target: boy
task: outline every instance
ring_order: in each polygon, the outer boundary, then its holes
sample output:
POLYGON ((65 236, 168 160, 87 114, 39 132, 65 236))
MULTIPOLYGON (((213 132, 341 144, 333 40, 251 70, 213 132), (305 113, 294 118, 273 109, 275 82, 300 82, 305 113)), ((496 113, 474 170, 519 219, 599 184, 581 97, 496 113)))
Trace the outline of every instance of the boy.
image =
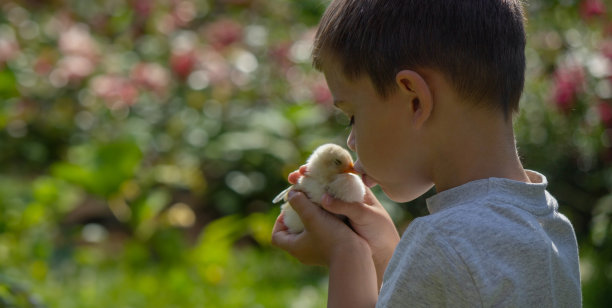
MULTIPOLYGON (((525 68, 523 14, 520 0, 336 0, 331 3, 323 16, 316 36, 313 57, 315 67, 324 73, 336 105, 351 119, 352 129, 347 144, 358 156, 356 167, 368 187, 378 184, 391 199, 398 202, 413 200, 435 185, 438 194, 426 201, 430 215, 415 219, 400 238, 388 214, 368 189, 364 204, 347 204, 328 196, 323 199, 321 208, 309 201, 302 192, 291 191, 289 201, 302 219, 306 230, 298 234, 288 233, 279 216, 272 235, 273 244, 288 251, 304 263, 329 266, 329 307, 397 307, 401 306, 504 307, 576 307, 581 305, 577 242, 573 229, 568 219, 559 213, 556 201, 546 190, 547 180, 542 174, 523 169, 516 150, 512 126, 512 113, 516 111, 523 86, 525 68), (349 218, 350 228, 330 213, 341 214, 349 218)), ((301 167, 288 178, 293 183, 308 171, 301 167)))

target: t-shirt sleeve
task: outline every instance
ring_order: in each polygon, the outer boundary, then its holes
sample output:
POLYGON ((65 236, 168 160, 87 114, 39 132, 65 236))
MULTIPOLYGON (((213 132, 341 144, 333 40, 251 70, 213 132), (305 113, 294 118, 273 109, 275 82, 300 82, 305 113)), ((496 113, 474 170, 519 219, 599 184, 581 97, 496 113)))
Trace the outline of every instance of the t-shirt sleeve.
MULTIPOLYGON (((378 299, 377 307, 468 307, 481 306, 482 303, 473 279, 461 257, 445 239, 433 231, 421 233, 423 229, 412 225, 403 236, 404 243, 400 243, 385 273, 385 279, 378 299), (411 230, 420 230, 418 234, 411 230)), ((412 224, 419 224, 415 220, 412 224)))

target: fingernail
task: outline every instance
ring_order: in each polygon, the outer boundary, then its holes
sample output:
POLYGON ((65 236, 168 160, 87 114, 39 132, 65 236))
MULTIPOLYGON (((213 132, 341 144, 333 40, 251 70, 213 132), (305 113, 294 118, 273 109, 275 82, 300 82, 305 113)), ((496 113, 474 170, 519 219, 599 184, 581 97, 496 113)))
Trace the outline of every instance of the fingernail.
POLYGON ((291 198, 297 194, 297 191, 291 190, 288 192, 288 198, 291 198))
POLYGON ((331 204, 332 200, 332 197, 328 194, 324 194, 321 201, 322 205, 326 206, 330 204, 331 204))

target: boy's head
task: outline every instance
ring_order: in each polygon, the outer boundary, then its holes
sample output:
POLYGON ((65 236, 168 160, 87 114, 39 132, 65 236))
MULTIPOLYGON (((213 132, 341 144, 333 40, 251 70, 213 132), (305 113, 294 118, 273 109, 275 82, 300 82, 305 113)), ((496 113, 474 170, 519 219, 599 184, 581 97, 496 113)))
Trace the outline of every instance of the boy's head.
POLYGON ((490 170, 506 166, 511 159, 504 155, 516 155, 511 121, 507 121, 511 112, 516 110, 523 86, 525 61, 524 53, 525 37, 520 0, 334 0, 322 18, 316 38, 313 53, 314 66, 324 73, 337 107, 351 118, 352 129, 348 141, 349 146, 358 156, 355 167, 369 184, 378 183, 390 198, 399 202, 409 201, 421 195, 435 184, 438 189, 446 189, 483 175, 506 175, 490 170))
POLYGON ((321 70, 331 58, 338 61, 344 75, 350 79, 367 75, 380 96, 384 98, 396 90, 396 74, 402 70, 434 69, 442 74, 460 97, 477 105, 502 111, 506 116, 517 109, 524 82, 525 59, 524 50, 525 46, 524 17, 520 0, 335 0, 330 4, 322 18, 317 32, 313 53, 314 66, 321 70))

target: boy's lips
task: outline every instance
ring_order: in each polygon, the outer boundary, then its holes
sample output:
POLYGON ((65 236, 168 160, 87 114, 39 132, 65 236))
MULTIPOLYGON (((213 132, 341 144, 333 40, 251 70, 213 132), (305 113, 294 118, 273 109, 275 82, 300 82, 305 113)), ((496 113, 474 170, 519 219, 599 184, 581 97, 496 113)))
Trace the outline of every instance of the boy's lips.
POLYGON ((371 188, 377 185, 377 182, 372 178, 366 174, 359 160, 357 160, 354 165, 354 169, 360 174, 363 182, 367 187, 371 188))
POLYGON ((377 185, 377 182, 376 182, 370 177, 365 174, 362 174, 362 180, 364 184, 365 185, 370 188, 371 188, 377 185))

